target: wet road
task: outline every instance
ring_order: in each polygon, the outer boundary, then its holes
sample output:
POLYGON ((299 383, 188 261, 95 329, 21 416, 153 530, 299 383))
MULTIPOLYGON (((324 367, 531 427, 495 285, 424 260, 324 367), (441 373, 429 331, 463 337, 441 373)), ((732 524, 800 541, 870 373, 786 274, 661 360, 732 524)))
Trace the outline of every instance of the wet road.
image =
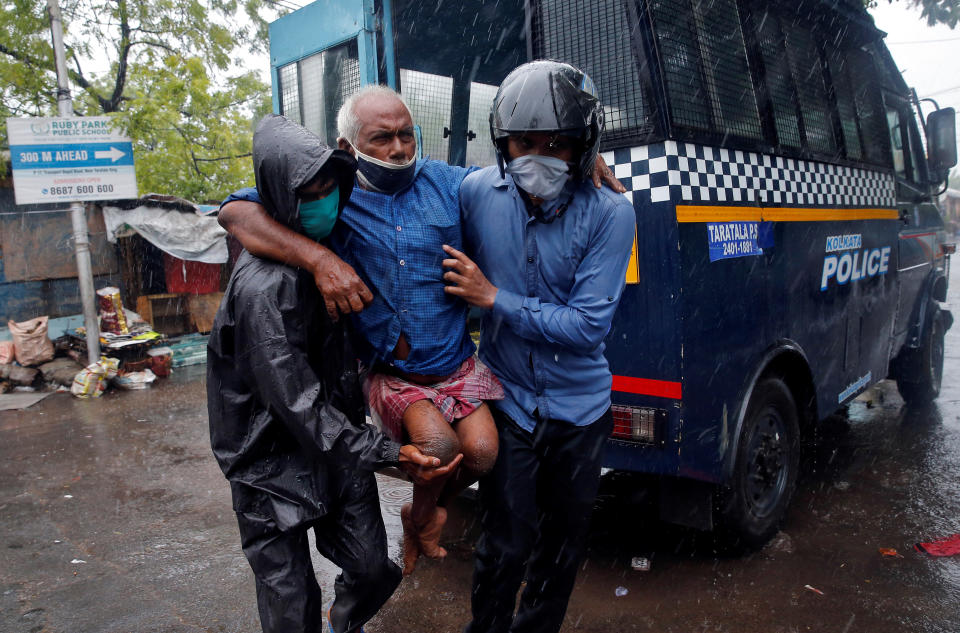
MULTIPOLYGON (((648 504, 623 501, 633 482, 613 479, 597 504, 587 558, 572 597, 564 631, 753 632, 950 632, 960 631, 960 557, 934 559, 913 551, 912 544, 960 531, 960 329, 948 331, 944 388, 936 407, 923 411, 905 410, 893 384, 885 383, 851 406, 848 419, 834 419, 807 458, 804 474, 783 531, 762 551, 742 557, 717 556, 707 538, 653 521, 648 504), (636 555, 652 559, 651 571, 632 571, 629 560, 636 555), (896 548, 903 558, 884 557, 878 548, 896 548)), ((80 401, 59 393, 23 412, 0 412, 0 631, 14 633, 91 633, 258 632, 253 583, 240 549, 227 486, 210 454, 205 417, 203 370, 190 368, 144 392, 110 392, 98 401, 80 401)), ((424 561, 367 629, 369 633, 458 632, 468 618, 472 547, 478 533, 474 501, 461 497, 452 508, 446 535, 447 561, 424 561)), ((409 484, 381 476, 381 498, 394 557, 399 555, 399 505, 410 497, 409 484)), ((329 596, 335 570, 318 559, 322 587, 329 596)), ((950 296, 960 306, 957 274, 950 296)))

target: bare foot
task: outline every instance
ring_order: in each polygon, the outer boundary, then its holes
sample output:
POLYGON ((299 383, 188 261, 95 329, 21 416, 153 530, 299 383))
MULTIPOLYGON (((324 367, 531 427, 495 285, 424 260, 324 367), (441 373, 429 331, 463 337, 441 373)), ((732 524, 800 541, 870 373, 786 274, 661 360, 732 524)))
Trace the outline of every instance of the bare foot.
POLYGON ((412 503, 407 503, 402 506, 400 515, 403 532, 403 540, 402 544, 403 552, 403 575, 407 576, 414 570, 417 559, 420 554, 419 533, 412 519, 412 503))
POLYGON ((439 545, 439 540, 444 526, 447 520, 447 511, 441 507, 437 507, 431 519, 425 524, 419 527, 419 547, 421 552, 429 558, 438 559, 442 559, 447 555, 447 551, 439 545))

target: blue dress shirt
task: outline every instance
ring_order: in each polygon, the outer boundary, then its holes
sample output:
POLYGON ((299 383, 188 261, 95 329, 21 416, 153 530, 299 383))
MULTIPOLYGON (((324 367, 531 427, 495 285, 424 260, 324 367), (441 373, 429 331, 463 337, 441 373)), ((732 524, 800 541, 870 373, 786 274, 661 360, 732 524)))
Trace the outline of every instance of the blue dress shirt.
MULTIPOLYGON (((467 304, 444 292, 443 243, 462 250, 459 197, 461 183, 470 170, 449 165, 443 161, 419 160, 413 182, 393 195, 369 191, 356 186, 328 241, 332 250, 355 269, 374 294, 372 305, 353 315, 354 326, 368 347, 359 346, 363 361, 387 363, 402 371, 419 374, 448 375, 476 350, 466 328, 467 304), (405 360, 394 359, 392 353, 402 332, 412 350, 405 360)), ((225 202, 236 199, 260 202, 255 189, 245 189, 232 194, 225 202)))
POLYGON ((593 423, 609 408, 612 377, 604 353, 604 342, 622 292, 635 232, 635 212, 629 200, 606 187, 598 189, 589 181, 579 184, 565 213, 547 224, 531 216, 510 175, 501 178, 497 167, 488 167, 467 177, 460 188, 465 250, 498 290, 493 308, 483 315, 479 356, 502 382, 507 398, 495 403, 521 427, 531 432, 539 418, 562 420, 581 427, 593 423))

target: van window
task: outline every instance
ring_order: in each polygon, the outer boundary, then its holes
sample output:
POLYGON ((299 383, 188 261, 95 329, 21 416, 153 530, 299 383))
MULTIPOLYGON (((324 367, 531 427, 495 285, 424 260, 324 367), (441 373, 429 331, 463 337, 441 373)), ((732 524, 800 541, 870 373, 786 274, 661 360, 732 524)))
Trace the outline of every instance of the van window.
POLYGON ((278 69, 278 78, 280 101, 280 113, 284 115, 291 120, 299 124, 301 123, 297 63, 292 63, 278 69))
POLYGON ((629 3, 604 0, 543 0, 537 4, 533 33, 534 58, 562 59, 585 71, 597 87, 605 116, 604 147, 629 145, 631 141, 644 143, 655 128, 654 108, 649 89, 649 67, 634 54, 636 43, 631 40, 640 16, 628 8, 629 3))
POLYGON ((357 40, 353 39, 345 43, 320 52, 280 68, 278 74, 280 101, 280 113, 295 121, 329 142, 337 138, 336 118, 338 110, 348 96, 360 88, 360 75, 357 40))
POLYGON ((786 54, 785 44, 777 19, 767 11, 761 16, 755 16, 757 40, 765 72, 765 82, 771 105, 778 145, 784 147, 799 149, 803 147, 799 125, 799 112, 797 106, 797 99, 786 54))
POLYGON ((818 46, 807 26, 801 24, 784 22, 782 26, 784 31, 787 53, 801 108, 807 147, 812 151, 824 154, 833 154, 837 151, 830 114, 828 96, 824 80, 823 67, 818 46))
POLYGON ((885 166, 890 166, 890 139, 881 96, 877 86, 877 72, 872 56, 860 49, 848 50, 843 53, 846 60, 847 75, 851 89, 862 139, 864 161, 885 166))
POLYGON ((410 109, 414 121, 421 127, 423 156, 438 160, 448 161, 448 137, 451 124, 451 115, 453 79, 449 77, 400 68, 400 83, 402 94, 410 109))
POLYGON ((921 185, 927 181, 926 154, 923 142, 919 133, 913 108, 908 105, 903 113, 905 125, 908 132, 908 138, 910 149, 910 158, 912 178, 913 182, 921 185))
POLYGON ((887 117, 890 134, 893 161, 895 170, 898 176, 912 183, 916 191, 921 191, 926 180, 925 157, 924 151, 913 116, 913 110, 906 101, 898 97, 888 95, 887 117))
POLYGON ((495 150, 489 132, 489 119, 492 105, 499 86, 475 82, 471 82, 470 89, 468 119, 468 129, 477 136, 467 143, 466 158, 466 165, 472 165, 485 166, 495 164, 496 160, 495 150))
POLYGON ((679 127, 750 139, 762 139, 762 134, 757 103, 749 67, 738 7, 735 0, 651 0, 650 7, 663 70, 672 122, 679 127))
POLYGON ((894 107, 887 106, 886 112, 893 166, 897 176, 904 179, 907 178, 903 136, 900 118, 898 111, 894 107))
POLYGON ((848 158, 858 160, 862 158, 862 151, 854 93, 849 75, 849 66, 846 55, 834 48, 828 46, 828 67, 832 81, 846 154, 848 158))

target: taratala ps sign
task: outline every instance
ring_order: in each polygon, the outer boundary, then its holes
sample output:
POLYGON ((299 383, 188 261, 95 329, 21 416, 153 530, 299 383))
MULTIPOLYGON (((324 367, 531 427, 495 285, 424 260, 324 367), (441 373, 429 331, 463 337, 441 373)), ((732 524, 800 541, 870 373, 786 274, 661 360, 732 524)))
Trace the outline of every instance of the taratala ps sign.
POLYGON ((16 204, 27 204, 124 199, 137 198, 137 191, 131 140, 113 129, 109 117, 80 117, 62 118, 48 117, 44 118, 8 118, 7 121, 16 204))

